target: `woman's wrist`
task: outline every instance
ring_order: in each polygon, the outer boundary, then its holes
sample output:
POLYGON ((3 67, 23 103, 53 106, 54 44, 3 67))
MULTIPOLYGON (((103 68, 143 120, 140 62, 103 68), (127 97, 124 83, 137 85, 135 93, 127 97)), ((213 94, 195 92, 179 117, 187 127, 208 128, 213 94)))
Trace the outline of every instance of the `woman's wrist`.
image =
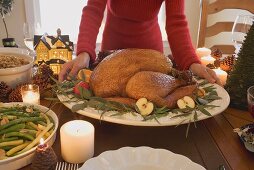
POLYGON ((83 52, 79 54, 76 59, 80 61, 80 62, 85 64, 85 68, 86 66, 88 69, 90 60, 90 56, 87 52, 83 52))

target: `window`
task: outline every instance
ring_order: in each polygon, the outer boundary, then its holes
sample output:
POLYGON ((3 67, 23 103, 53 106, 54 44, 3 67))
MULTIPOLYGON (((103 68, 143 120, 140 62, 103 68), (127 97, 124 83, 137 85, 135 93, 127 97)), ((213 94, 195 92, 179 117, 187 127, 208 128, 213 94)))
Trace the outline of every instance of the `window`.
MULTIPOLYGON (((86 4, 88 0, 71 0, 73 1, 67 0, 25 0, 26 16, 28 24, 40 25, 40 29, 35 30, 40 34, 42 34, 46 32, 50 35, 56 35, 56 30, 60 27, 62 34, 66 34, 70 35, 70 39, 75 43, 77 42, 78 33, 79 29, 79 25, 82 13, 82 9, 86 4)), ((165 7, 163 3, 158 18, 162 33, 163 41, 167 41, 167 38, 165 30, 165 7)), ((102 34, 104 26, 105 18, 104 18, 99 34, 97 38, 97 43, 100 43, 102 39, 102 34)), ((166 47, 169 44, 164 43, 166 47)))

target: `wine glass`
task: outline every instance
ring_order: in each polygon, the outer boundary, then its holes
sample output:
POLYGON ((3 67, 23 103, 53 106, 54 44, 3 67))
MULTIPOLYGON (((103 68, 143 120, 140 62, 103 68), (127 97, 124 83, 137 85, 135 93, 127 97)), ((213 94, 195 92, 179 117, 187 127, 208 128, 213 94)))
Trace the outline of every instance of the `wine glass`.
POLYGON ((253 23, 254 19, 254 16, 250 15, 238 15, 235 20, 234 23, 232 30, 232 41, 234 42, 235 52, 236 56, 238 54, 242 46, 243 42, 244 41, 247 34, 250 28, 253 23))
POLYGON ((29 23, 24 23, 23 28, 24 42, 27 48, 31 51, 35 50, 34 49, 33 45, 34 37, 34 30, 35 32, 33 25, 27 24, 29 23))
MULTIPOLYGON (((40 26, 37 22, 37 24, 33 24, 25 23, 23 25, 23 32, 24 38, 24 42, 29 51, 29 55, 35 60, 36 60, 36 54, 34 50, 34 35, 39 34, 40 26)), ((33 75, 36 74, 37 70, 37 67, 34 65, 32 72, 33 75)))

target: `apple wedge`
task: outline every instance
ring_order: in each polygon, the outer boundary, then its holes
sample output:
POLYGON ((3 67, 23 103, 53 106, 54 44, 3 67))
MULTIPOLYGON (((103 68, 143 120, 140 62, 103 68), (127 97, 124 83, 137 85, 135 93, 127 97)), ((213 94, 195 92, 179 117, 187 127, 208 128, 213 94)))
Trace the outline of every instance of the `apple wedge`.
POLYGON ((181 109, 183 109, 187 107, 187 106, 191 108, 195 108, 195 103, 193 99, 189 96, 184 96, 184 97, 178 100, 177 103, 178 107, 181 109))
POLYGON ((197 96, 202 97, 204 97, 206 93, 206 91, 202 88, 197 88, 197 93, 196 91, 197 96))
POLYGON ((145 98, 141 98, 137 100, 136 105, 137 106, 139 110, 141 115, 146 116, 152 113, 152 112, 154 108, 154 106, 152 102, 150 102, 145 98))

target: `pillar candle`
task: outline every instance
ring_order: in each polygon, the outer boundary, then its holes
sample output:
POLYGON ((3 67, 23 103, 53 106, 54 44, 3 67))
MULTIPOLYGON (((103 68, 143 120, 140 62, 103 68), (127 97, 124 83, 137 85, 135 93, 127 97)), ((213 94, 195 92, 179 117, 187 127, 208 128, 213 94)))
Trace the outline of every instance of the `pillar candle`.
POLYGON ((214 64, 215 59, 213 57, 209 55, 210 56, 207 56, 201 57, 201 61, 202 65, 208 66, 206 65, 210 64, 214 64))
POLYGON ((224 84, 225 86, 227 79, 227 73, 219 68, 215 69, 212 70, 215 71, 216 74, 220 80, 223 86, 224 84))
POLYGON ((74 120, 64 124, 60 129, 60 131, 61 153, 64 160, 70 163, 81 163, 85 162, 89 158, 93 157, 94 153, 94 126, 90 123, 86 121, 80 120, 74 120))
POLYGON ((211 55, 211 50, 207 48, 203 47, 201 48, 197 48, 196 51, 197 56, 201 58, 202 57, 211 55))

